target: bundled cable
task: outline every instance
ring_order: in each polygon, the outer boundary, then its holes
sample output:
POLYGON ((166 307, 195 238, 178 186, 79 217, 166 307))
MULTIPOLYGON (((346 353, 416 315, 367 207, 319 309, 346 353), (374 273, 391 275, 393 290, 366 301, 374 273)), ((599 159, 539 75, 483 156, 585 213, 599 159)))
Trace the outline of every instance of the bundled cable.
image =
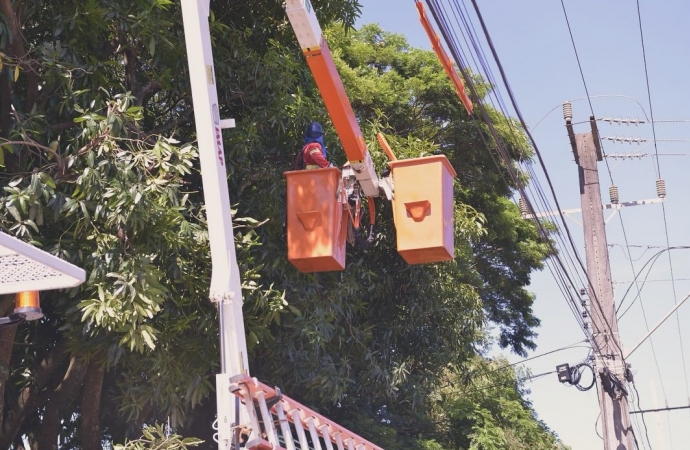
POLYGON ((582 362, 571 367, 569 364, 565 364, 557 366, 557 371, 560 383, 567 383, 574 386, 581 391, 586 391, 592 388, 596 381, 595 373, 593 367, 587 362, 582 362), (592 372, 592 380, 590 384, 586 386, 582 386, 580 383, 582 379, 582 375, 587 367, 592 372))

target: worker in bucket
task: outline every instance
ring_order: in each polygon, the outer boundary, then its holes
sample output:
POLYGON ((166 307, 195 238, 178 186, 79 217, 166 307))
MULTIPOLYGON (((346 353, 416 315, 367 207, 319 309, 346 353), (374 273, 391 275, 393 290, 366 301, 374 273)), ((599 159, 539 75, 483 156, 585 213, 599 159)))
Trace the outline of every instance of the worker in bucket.
POLYGON ((323 130, 321 125, 317 122, 313 121, 306 128, 304 140, 304 146, 298 154, 295 160, 295 170, 308 170, 329 167, 334 167, 328 160, 326 147, 323 141, 323 130))

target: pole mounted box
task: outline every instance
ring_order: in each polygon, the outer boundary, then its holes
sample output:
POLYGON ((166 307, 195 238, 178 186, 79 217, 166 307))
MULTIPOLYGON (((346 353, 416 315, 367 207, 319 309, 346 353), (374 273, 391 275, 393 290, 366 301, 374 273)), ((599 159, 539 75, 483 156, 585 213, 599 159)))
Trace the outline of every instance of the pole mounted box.
POLYGON ((557 366, 556 369, 559 381, 559 382, 564 383, 571 383, 572 385, 572 378, 569 364, 565 363, 557 366))

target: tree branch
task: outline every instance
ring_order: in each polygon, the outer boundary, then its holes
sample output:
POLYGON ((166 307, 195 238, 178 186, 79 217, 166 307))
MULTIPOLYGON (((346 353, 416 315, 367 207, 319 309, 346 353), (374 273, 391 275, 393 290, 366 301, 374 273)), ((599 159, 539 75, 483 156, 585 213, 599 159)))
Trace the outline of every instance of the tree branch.
POLYGON ((161 85, 156 82, 150 82, 142 91, 138 97, 136 101, 136 106, 143 106, 148 100, 153 95, 161 90, 161 85))
POLYGON ((70 358, 70 364, 61 382, 51 395, 50 402, 56 404, 60 408, 64 408, 73 400, 75 393, 80 386, 87 372, 87 364, 85 360, 73 355, 70 358))
POLYGON ((139 85, 136 76, 138 68, 138 59, 135 50, 130 47, 126 46, 123 49, 123 57, 125 68, 125 74, 126 86, 136 98, 139 98, 139 85))
POLYGON ((147 139, 152 136, 163 134, 190 120, 190 119, 193 114, 193 110, 194 109, 190 108, 186 110, 175 119, 168 122, 154 129, 147 133, 145 139, 147 139))
POLYGON ((7 48, 7 52, 9 56, 17 58, 22 58, 26 56, 26 53, 24 49, 24 39, 21 30, 21 25, 18 17, 13 7, 11 0, 0 0, 0 12, 5 18, 9 29, 10 35, 9 44, 7 48))
POLYGON ((3 145, 25 145, 37 148, 45 151, 53 156, 58 162, 59 165, 63 158, 54 150, 46 146, 34 141, 11 141, 0 137, 0 143, 3 145))
POLYGON ((76 127, 76 123, 72 121, 68 122, 64 122, 56 124, 51 125, 50 128, 52 132, 59 133, 65 130, 76 127))

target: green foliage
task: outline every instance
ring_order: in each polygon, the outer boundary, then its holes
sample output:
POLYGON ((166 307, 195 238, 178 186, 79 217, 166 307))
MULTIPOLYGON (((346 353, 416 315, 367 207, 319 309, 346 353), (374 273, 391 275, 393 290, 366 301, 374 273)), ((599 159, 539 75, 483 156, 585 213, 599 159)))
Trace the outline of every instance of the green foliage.
MULTIPOLYGON (((402 36, 385 33, 375 26, 351 29, 360 6, 356 0, 313 1, 377 168, 384 171, 387 160, 376 144, 376 132, 383 131, 400 159, 443 152, 458 172, 455 188, 455 260, 442 264, 409 267, 396 252, 391 205, 376 200, 376 243, 372 249, 349 247, 347 269, 341 273, 301 274, 286 261, 284 171, 290 169, 306 123, 316 118, 326 126, 326 142, 335 163, 346 159, 279 2, 263 0, 243 3, 213 2, 210 20, 221 117, 235 117, 238 126, 224 135, 237 255, 242 281, 246 332, 252 373, 391 449, 490 448, 497 443, 526 442, 540 432, 532 415, 521 412, 518 393, 501 409, 476 397, 462 404, 463 392, 452 392, 444 402, 435 400, 449 378, 464 376, 486 342, 484 329, 491 323, 501 331, 499 344, 520 353, 531 347, 537 320, 531 312, 533 297, 527 290, 531 271, 541 268, 549 249, 511 201, 512 187, 504 167, 495 167, 490 153, 495 147, 485 127, 468 118, 433 53, 410 48, 402 36)), ((0 117, 0 185, 0 228, 88 271, 84 285, 64 292, 46 292, 43 298, 46 317, 39 325, 19 329, 4 399, 5 411, 18 410, 20 395, 30 389, 52 355, 62 350, 89 366, 104 369, 102 399, 79 398, 78 389, 60 412, 66 428, 59 433, 75 448, 87 434, 78 430, 80 417, 97 414, 103 439, 118 442, 139 434, 142 424, 166 421, 211 442, 213 376, 218 370, 217 312, 207 298, 211 270, 207 229, 179 4, 165 0, 73 1, 40 0, 24 4, 22 34, 13 37, 27 52, 19 54, 7 39, 0 40, 3 98, 10 98, 14 110, 0 117)), ((40 406, 54 399, 70 366, 57 364, 26 416, 16 422, 4 420, 2 436, 40 435, 44 418, 40 406)), ((524 136, 513 135, 506 119, 491 111, 514 160, 530 157, 524 136)), ((193 445, 182 440, 164 440, 160 427, 122 448, 193 445)), ((477 77, 481 94, 491 88, 477 77)))
POLYGON ((114 450, 168 450, 173 450, 186 449, 190 447, 196 447, 205 441, 191 437, 184 438, 178 435, 165 432, 162 425, 147 426, 142 430, 143 436, 135 440, 127 441, 124 445, 118 444, 113 446, 114 450))
POLYGON ((464 369, 469 371, 469 377, 465 378, 449 373, 446 385, 434 394, 434 415, 437 421, 442 424, 443 436, 442 441, 451 448, 474 450, 489 450, 566 449, 545 425, 538 420, 529 403, 524 400, 524 382, 519 379, 513 368, 502 357, 491 362, 478 357, 467 363, 464 369))

